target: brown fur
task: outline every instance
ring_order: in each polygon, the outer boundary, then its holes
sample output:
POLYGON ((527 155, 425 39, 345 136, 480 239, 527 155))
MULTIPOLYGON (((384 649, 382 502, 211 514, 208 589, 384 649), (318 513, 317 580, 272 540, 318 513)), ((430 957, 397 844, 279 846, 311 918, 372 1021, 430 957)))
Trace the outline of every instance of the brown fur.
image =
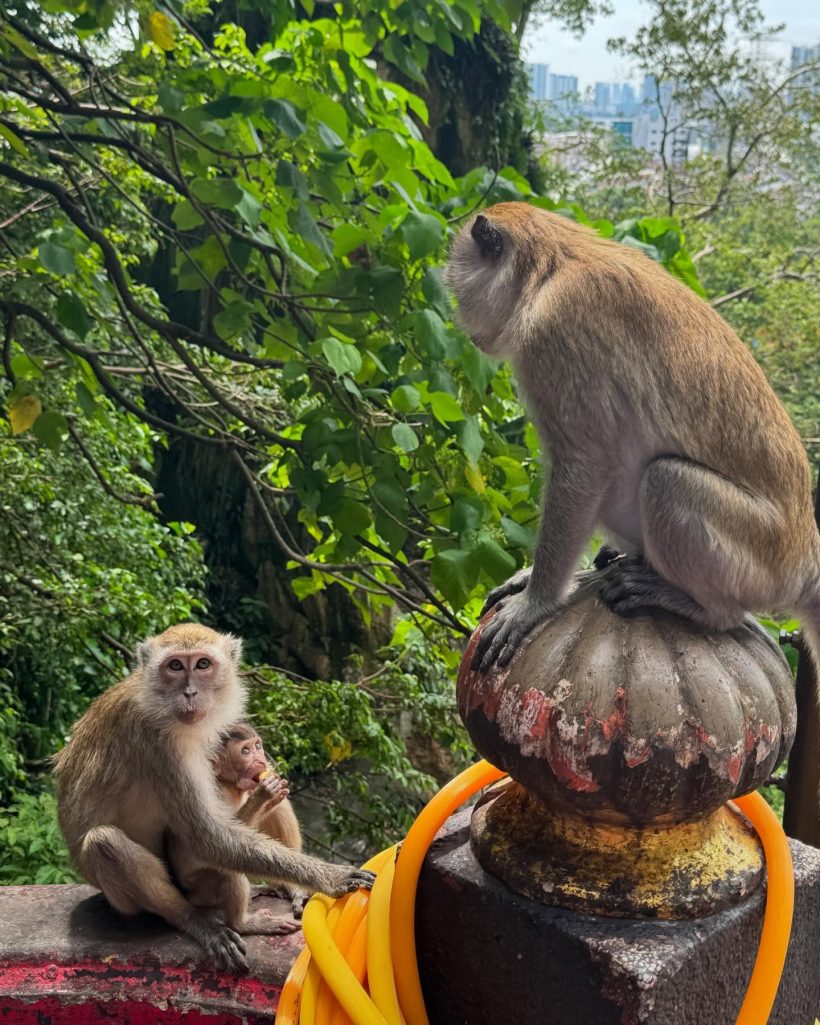
POLYGON ((446 277, 458 300, 461 322, 483 352, 510 360, 530 414, 551 457, 552 476, 531 576, 519 576, 489 597, 500 608, 484 632, 475 665, 508 661, 524 634, 558 607, 588 536, 601 523, 623 551, 642 555, 663 581, 652 583, 648 569, 623 561, 613 568, 606 596, 615 610, 629 612, 650 604, 692 617, 707 629, 723 630, 739 624, 746 610, 795 611, 804 616, 811 638, 820 630, 820 544, 813 516, 809 466, 799 436, 750 352, 727 323, 703 300, 646 255, 559 215, 520 203, 501 203, 466 223, 453 243, 446 277), (504 250, 495 259, 482 244, 489 230, 500 233, 504 250))
MULTIPOLYGON (((222 795, 240 821, 292 850, 301 851, 302 841, 298 821, 288 798, 271 798, 267 784, 275 782, 273 776, 264 784, 257 784, 253 791, 239 786, 239 782, 255 778, 267 765, 264 750, 252 762, 239 756, 239 746, 244 741, 262 743, 255 730, 243 723, 236 723, 227 730, 213 760, 213 769, 222 795), (250 770, 252 777, 245 777, 250 770)), ((194 906, 219 909, 230 927, 242 934, 264 933, 272 934, 289 932, 298 927, 287 919, 273 918, 267 911, 249 913, 250 886, 246 877, 226 880, 227 873, 215 872, 204 865, 193 847, 172 836, 168 845, 168 857, 174 873, 190 903, 194 906)), ((300 917, 309 895, 305 890, 285 881, 281 888, 290 900, 296 917, 300 917)), ((262 892, 278 893, 279 889, 264 888, 262 892)))
POLYGON ((222 874, 230 887, 232 875, 251 873, 275 880, 282 879, 338 897, 372 881, 372 874, 324 862, 290 849, 238 821, 218 789, 211 762, 224 731, 241 716, 246 695, 237 675, 242 646, 237 639, 194 624, 182 624, 139 644, 137 670, 97 698, 74 727, 66 747, 55 757, 59 821, 75 865, 87 880, 101 889, 112 906, 127 915, 143 909, 155 913, 196 938, 220 966, 235 968, 244 965, 244 949, 238 936, 211 912, 193 907, 171 880, 163 856, 168 835, 190 845, 209 869, 222 874), (190 667, 179 673, 169 665, 173 658, 190 667))

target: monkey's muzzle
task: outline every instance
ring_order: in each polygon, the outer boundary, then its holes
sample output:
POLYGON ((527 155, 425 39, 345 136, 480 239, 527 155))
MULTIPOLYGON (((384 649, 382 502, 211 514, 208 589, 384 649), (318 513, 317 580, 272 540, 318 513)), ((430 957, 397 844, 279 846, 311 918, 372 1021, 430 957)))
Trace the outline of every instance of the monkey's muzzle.
POLYGON ((471 229, 471 234, 478 246, 482 256, 497 259, 503 251, 503 239, 501 234, 484 215, 477 215, 471 229))

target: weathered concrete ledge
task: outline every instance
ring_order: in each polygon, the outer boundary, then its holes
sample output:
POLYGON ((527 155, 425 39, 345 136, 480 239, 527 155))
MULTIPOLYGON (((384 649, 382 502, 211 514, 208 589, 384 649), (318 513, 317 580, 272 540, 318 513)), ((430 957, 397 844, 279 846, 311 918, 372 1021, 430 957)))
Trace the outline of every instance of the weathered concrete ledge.
MULTIPOLYGON (((469 844, 470 810, 452 816, 433 845, 421 873, 416 912, 417 950, 431 1025, 655 1025, 734 1025, 751 973, 761 928, 765 894, 762 888, 742 904, 689 922, 603 918, 537 903, 515 893, 482 869, 469 844)), ((820 850, 791 841, 796 881, 795 918, 785 972, 769 1025, 810 1025, 820 1013, 820 850)))
MULTIPOLYGON (((88 886, 0 886, 0 1022, 4 1025, 90 1025, 97 1023, 136 1025, 273 1025, 282 985, 303 944, 302 932, 290 936, 246 937, 249 966, 248 974, 225 974, 214 969, 194 942, 149 914, 126 919, 112 911, 98 892, 88 886)), ((290 912, 289 902, 265 897, 253 902, 285 917, 290 912)))

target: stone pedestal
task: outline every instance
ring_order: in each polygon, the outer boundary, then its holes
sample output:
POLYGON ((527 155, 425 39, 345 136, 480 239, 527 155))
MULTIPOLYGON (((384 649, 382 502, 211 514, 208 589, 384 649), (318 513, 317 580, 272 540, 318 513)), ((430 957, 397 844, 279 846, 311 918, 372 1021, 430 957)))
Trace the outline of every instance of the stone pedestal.
MULTIPOLYGON (((100 894, 90 886, 0 886, 0 1024, 5 1025, 119 1025, 273 1025, 282 985, 303 944, 302 935, 246 938, 249 967, 247 975, 217 972, 194 942, 151 915, 125 918, 112 911, 100 894)), ((263 898, 253 902, 284 916, 290 915, 289 902, 263 898)))
MULTIPOLYGON (((690 921, 639 920, 591 915, 534 902, 516 893, 481 867, 470 845, 470 810, 453 815, 432 847, 421 874, 416 913, 417 945, 424 993, 431 1025, 689 1025, 734 1025, 747 986, 759 940, 765 893, 762 887, 740 905, 690 921)), ((769 1025, 812 1025, 820 1013, 820 851, 791 841, 796 881, 794 924, 786 967, 769 1025)))

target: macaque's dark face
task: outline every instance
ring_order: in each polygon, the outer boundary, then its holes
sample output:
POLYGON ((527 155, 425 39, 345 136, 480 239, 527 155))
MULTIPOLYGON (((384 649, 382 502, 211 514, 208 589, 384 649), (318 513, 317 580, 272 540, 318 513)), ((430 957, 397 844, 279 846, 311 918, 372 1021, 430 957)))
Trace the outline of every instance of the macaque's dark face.
POLYGON ((221 667, 218 657, 211 650, 171 650, 165 654, 157 669, 159 681, 171 703, 175 718, 187 725, 195 725, 205 717, 212 703, 214 691, 219 688, 221 667))
POLYGON ((248 739, 230 739, 225 743, 224 752, 218 766, 218 776, 230 782, 237 782, 241 780, 252 780, 258 783, 259 775, 266 769, 267 760, 262 741, 258 735, 248 739))

